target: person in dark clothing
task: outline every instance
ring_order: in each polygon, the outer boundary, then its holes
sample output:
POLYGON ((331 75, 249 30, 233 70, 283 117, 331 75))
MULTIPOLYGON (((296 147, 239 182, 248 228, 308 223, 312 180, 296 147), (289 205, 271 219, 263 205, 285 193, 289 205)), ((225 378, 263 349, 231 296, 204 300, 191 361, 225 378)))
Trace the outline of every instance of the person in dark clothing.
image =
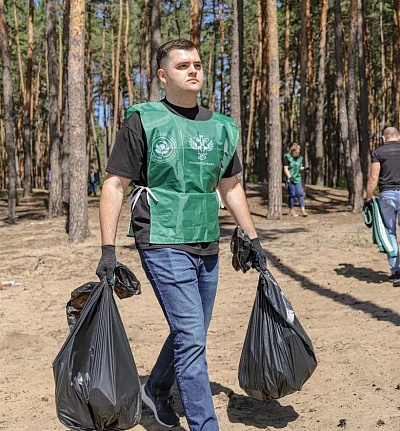
POLYGON ((372 154, 370 173, 366 193, 366 200, 365 205, 369 204, 374 194, 376 188, 379 183, 379 203, 383 222, 389 233, 396 256, 392 257, 388 256, 388 260, 391 270, 389 280, 393 281, 393 285, 399 287, 400 285, 400 275, 399 256, 396 229, 397 223, 400 227, 400 138, 399 131, 393 127, 387 127, 383 132, 382 138, 384 145, 374 150, 372 154))
POLYGON ((89 185, 88 190, 89 195, 93 194, 95 197, 97 194, 97 186, 99 181, 99 177, 97 172, 95 171, 93 167, 90 170, 88 177, 88 181, 89 185))
POLYGON ((135 188, 129 200, 131 204, 131 227, 144 271, 150 282, 168 323, 170 331, 147 381, 142 387, 142 400, 152 410, 158 423, 170 429, 181 422, 172 405, 171 388, 176 380, 190 431, 219 431, 212 399, 206 357, 206 337, 212 314, 218 279, 219 226, 218 215, 220 204, 218 193, 237 224, 241 226, 250 238, 257 252, 253 266, 266 270, 266 260, 251 217, 244 191, 237 177, 242 168, 236 152, 239 133, 233 119, 199 106, 196 99, 203 82, 203 69, 197 48, 191 41, 180 39, 170 41, 160 47, 157 56, 159 77, 165 88, 166 97, 162 101, 137 104, 127 109, 125 122, 118 134, 106 169, 107 175, 102 188, 100 203, 100 221, 102 241, 102 255, 96 272, 100 279, 112 279, 116 261, 115 243, 119 216, 126 189, 133 180, 135 188))

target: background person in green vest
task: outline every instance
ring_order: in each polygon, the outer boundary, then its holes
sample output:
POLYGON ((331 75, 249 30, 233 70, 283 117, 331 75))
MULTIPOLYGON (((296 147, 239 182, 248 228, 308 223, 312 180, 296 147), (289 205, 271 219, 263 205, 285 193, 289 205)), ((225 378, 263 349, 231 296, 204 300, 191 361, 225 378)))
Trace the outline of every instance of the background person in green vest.
POLYGON ((295 198, 297 198, 301 211, 301 216, 307 216, 304 200, 301 173, 304 170, 309 170, 309 167, 303 167, 303 158, 300 154, 300 145, 293 143, 288 152, 284 156, 283 167, 289 194, 289 201, 288 203, 290 216, 298 216, 294 210, 295 198))
POLYGON ((142 391, 143 401, 153 412, 158 423, 170 429, 181 422, 172 405, 171 389, 176 379, 190 431, 219 431, 218 424, 213 404, 206 359, 206 336, 212 313, 218 282, 219 223, 218 219, 219 203, 217 188, 225 206, 251 239, 257 253, 253 266, 266 269, 265 255, 254 227, 244 191, 237 177, 242 168, 236 152, 238 129, 232 119, 197 105, 197 96, 203 85, 203 68, 197 48, 189 41, 180 39, 170 41, 160 47, 157 56, 158 76, 165 88, 166 96, 162 101, 135 105, 128 108, 125 122, 118 134, 106 169, 107 175, 103 185, 100 203, 100 221, 102 241, 102 255, 96 272, 100 279, 112 280, 116 261, 115 242, 119 217, 126 190, 132 180, 136 188, 130 198, 132 211, 131 224, 143 268, 152 286, 170 328, 170 333, 142 391))

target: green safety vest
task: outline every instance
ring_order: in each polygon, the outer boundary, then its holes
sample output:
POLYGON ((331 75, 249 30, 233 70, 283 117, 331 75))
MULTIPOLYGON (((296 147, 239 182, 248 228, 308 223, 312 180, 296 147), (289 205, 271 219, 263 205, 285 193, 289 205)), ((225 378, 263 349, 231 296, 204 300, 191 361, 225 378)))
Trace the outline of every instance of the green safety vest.
POLYGON ((126 119, 135 112, 139 112, 146 136, 148 148, 147 156, 148 198, 150 209, 150 244, 176 244, 210 242, 219 240, 220 230, 218 217, 219 201, 216 189, 236 150, 239 132, 232 118, 213 112, 211 119, 204 121, 191 120, 173 113, 159 101, 130 106, 125 114, 126 119))
POLYGON ((301 156, 297 156, 299 157, 295 158, 289 153, 285 154, 285 155, 289 161, 290 165, 289 167, 289 171, 295 183, 300 183, 301 181, 301 176, 300 169, 302 165, 303 161, 303 157, 301 156))

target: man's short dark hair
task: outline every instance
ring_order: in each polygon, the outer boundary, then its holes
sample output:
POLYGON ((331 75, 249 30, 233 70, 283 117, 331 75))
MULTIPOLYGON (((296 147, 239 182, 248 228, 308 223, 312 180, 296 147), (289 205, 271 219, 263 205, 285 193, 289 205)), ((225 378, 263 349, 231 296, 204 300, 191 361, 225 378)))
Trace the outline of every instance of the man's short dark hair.
POLYGON ((189 50, 193 50, 193 49, 197 50, 197 48, 191 41, 184 39, 174 39, 176 40, 171 40, 165 43, 158 49, 156 57, 158 68, 161 68, 162 63, 168 55, 170 51, 174 49, 189 50))

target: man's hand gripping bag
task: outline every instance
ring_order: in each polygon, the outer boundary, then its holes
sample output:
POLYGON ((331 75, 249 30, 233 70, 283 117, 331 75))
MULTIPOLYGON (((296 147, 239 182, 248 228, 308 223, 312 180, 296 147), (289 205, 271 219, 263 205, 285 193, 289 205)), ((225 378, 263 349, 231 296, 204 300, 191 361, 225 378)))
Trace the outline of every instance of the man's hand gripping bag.
POLYGON ((96 285, 79 318, 53 363, 53 370, 56 388, 55 393, 56 407, 59 420, 66 426, 74 430, 83 431, 101 430, 106 431, 117 431, 131 429, 140 421, 141 411, 140 382, 137 370, 126 333, 111 289, 105 280, 96 285))

